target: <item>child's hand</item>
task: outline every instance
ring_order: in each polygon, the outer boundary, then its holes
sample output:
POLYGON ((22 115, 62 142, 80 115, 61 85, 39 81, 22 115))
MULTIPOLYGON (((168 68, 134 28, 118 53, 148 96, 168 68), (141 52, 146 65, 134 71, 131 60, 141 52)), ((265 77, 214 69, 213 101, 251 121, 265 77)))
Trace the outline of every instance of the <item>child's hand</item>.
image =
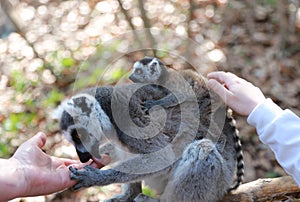
POLYGON ((232 109, 238 113, 242 115, 249 115, 255 107, 265 99, 265 97, 259 88, 255 86, 251 83, 231 73, 227 73, 220 71, 216 72, 212 72, 207 75, 208 79, 208 85, 214 92, 218 94, 227 105, 232 109))

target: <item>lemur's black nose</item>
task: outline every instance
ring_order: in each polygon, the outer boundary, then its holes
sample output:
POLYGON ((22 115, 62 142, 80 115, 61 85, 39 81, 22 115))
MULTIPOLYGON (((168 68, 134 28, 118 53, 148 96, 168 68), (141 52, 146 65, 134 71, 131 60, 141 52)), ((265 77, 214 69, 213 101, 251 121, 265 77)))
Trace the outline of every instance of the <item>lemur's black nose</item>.
POLYGON ((129 79, 132 80, 132 75, 131 76, 130 74, 129 79))
POLYGON ((134 76, 130 75, 129 78, 132 82, 138 82, 138 81, 134 76))
POLYGON ((75 148, 76 146, 76 151, 79 158, 82 163, 84 163, 88 161, 92 158, 91 154, 87 151, 84 151, 85 149, 84 147, 84 150, 81 148, 78 147, 82 146, 84 145, 76 145, 75 148))

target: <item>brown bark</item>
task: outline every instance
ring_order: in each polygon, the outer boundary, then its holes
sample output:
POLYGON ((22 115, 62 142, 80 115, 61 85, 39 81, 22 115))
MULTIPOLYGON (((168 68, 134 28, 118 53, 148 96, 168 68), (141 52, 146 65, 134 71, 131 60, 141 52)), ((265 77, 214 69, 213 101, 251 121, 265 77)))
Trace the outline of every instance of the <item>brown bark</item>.
POLYGON ((223 202, 254 202, 275 201, 287 199, 300 197, 300 189, 294 181, 289 175, 284 177, 263 179, 258 179, 258 180, 243 184, 236 190, 226 195, 222 201, 223 202))

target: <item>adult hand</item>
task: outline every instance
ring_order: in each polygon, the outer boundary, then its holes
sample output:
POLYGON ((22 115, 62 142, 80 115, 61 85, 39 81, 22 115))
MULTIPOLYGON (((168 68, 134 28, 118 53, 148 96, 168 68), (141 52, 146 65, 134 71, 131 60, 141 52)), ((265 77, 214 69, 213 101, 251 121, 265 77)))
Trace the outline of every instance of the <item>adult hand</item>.
MULTIPOLYGON (((54 157, 43 152, 41 148, 46 144, 46 135, 40 132, 22 144, 11 158, 6 161, 6 166, 8 174, 7 178, 13 178, 10 183, 8 183, 6 187, 4 186, 1 192, 5 193, 7 187, 8 193, 14 192, 14 196, 8 196, 8 200, 11 197, 18 197, 44 195, 60 191, 72 186, 77 182, 70 179, 70 172, 68 168, 70 166, 81 168, 87 164, 82 164, 80 161, 54 157), (9 187, 13 186, 14 191, 9 187), (13 173, 13 177, 9 175, 13 173)), ((102 161, 103 165, 110 163, 110 159, 107 155, 102 161)), ((0 163, 2 168, 3 163, 3 159, 0 163)), ((0 175, 0 181, 4 180, 2 174, 2 180, 0 175)), ((96 167, 96 164, 92 165, 96 167)))

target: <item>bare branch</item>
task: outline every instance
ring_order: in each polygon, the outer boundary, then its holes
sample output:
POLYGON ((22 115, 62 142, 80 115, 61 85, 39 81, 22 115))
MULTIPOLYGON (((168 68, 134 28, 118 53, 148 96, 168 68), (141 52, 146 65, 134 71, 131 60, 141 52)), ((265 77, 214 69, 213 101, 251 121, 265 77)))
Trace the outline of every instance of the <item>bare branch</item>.
POLYGON ((142 47, 142 43, 138 35, 135 31, 135 28, 128 13, 124 8, 122 3, 121 0, 117 0, 121 9, 122 12, 125 17, 125 18, 129 24, 129 25, 133 31, 133 33, 140 47, 142 47))
MULTIPOLYGON (((142 0, 138 0, 138 6, 141 13, 141 17, 144 23, 144 25, 146 29, 146 34, 148 39, 152 45, 155 45, 156 43, 154 38, 150 31, 150 27, 151 27, 150 21, 147 16, 146 13, 145 9, 144 8, 144 1, 142 0)), ((152 50, 155 57, 156 55, 156 50, 152 50)))
MULTIPOLYGON (((195 0, 189 0, 190 7, 189 8, 189 15, 188 15, 186 23, 187 23, 187 29, 186 27, 188 36, 189 39, 193 39, 191 38, 193 37, 191 32, 190 25, 191 20, 193 20, 193 15, 197 5, 196 4, 194 1, 195 0)), ((192 55, 193 53, 191 48, 190 50, 190 40, 186 40, 185 49, 185 58, 187 61, 191 61, 192 55)))
POLYGON ((255 201, 259 202, 272 201, 276 201, 286 199, 293 196, 298 198, 300 195, 300 189, 294 181, 289 175, 284 177, 274 178, 263 179, 259 179, 255 181, 243 184, 236 190, 226 195, 222 200, 222 202, 251 202, 255 201))
POLYGON ((36 57, 39 57, 39 55, 36 51, 34 47, 34 44, 28 41, 28 40, 18 24, 15 21, 12 16, 10 12, 10 5, 9 1, 5 0, 1 0, 0 3, 0 5, 3 9, 3 11, 7 17, 11 22, 16 30, 16 32, 22 36, 30 47, 31 47, 36 57))

